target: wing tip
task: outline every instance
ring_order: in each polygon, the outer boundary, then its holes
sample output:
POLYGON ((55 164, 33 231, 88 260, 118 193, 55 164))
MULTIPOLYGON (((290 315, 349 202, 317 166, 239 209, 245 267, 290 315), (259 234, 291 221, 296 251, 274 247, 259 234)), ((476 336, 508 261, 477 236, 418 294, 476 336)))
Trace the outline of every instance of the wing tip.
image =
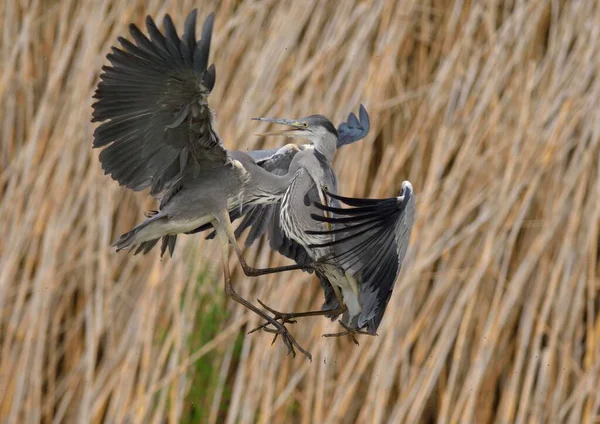
POLYGON ((352 111, 348 116, 347 121, 341 123, 338 128, 338 131, 340 135, 337 148, 352 143, 366 137, 370 130, 370 119, 367 111, 364 105, 361 103, 359 107, 359 114, 358 118, 352 111))
POLYGON ((409 200, 409 199, 414 197, 414 189, 411 182, 407 180, 406 180, 402 182, 401 187, 401 191, 398 197, 397 198, 399 202, 403 202, 409 200))
POLYGON ((213 29, 214 27, 215 13, 213 10, 206 18, 203 24, 202 29, 202 33, 201 35, 203 40, 203 42, 205 37, 207 38, 206 42, 210 47, 210 43, 212 36, 213 29))
MULTIPOLYGON (((213 11, 209 14, 208 14, 204 22, 203 26, 211 25, 210 26, 212 31, 212 27, 214 23, 216 13, 214 12, 216 11, 213 11)), ((194 11, 197 12, 197 9, 194 9, 193 14, 194 11)))

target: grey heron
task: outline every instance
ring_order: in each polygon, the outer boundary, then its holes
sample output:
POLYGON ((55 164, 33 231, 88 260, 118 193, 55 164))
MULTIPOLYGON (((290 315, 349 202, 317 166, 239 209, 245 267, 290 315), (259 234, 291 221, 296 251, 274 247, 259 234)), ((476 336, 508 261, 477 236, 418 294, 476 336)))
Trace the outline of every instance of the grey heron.
MULTIPOLYGON (((277 225, 279 217, 279 209, 280 202, 249 205, 244 204, 242 208, 237 208, 230 212, 231 222, 241 217, 242 219, 235 231, 235 235, 238 239, 245 229, 252 228, 245 241, 247 247, 251 245, 262 236, 269 225, 277 225)), ((297 152, 316 148, 312 143, 300 144, 289 143, 280 148, 262 150, 246 151, 252 157, 258 165, 267 171, 276 175, 287 175, 290 171, 290 166, 297 152)), ((354 113, 350 113, 346 121, 341 123, 337 129, 338 136, 337 143, 337 149, 366 137, 370 129, 370 119, 365 107, 361 103, 358 118, 354 113)), ((271 248, 276 251, 286 247, 279 244, 284 241, 271 239, 271 248)), ((210 222, 190 232, 195 233, 212 228, 210 222)), ((317 193, 314 188, 310 194, 313 200, 317 198, 317 193)), ((208 240, 215 237, 214 231, 207 236, 208 240)), ((297 250, 299 245, 288 246, 297 250)), ((284 249, 283 255, 290 257, 284 249)), ((295 254, 291 259, 299 259, 295 254)))
MULTIPOLYGON (((398 197, 386 199, 360 199, 338 196, 336 178, 331 166, 332 153, 338 134, 323 116, 305 128, 296 128, 279 134, 312 140, 323 171, 323 179, 317 183, 305 170, 298 170, 294 179, 280 203, 254 206, 249 209, 235 233, 251 228, 245 244, 251 244, 263 234, 268 231, 271 248, 301 264, 314 269, 325 292, 326 300, 321 311, 290 313, 277 312, 258 300, 264 307, 284 322, 303 316, 327 315, 333 319, 342 312, 341 324, 347 331, 332 335, 351 334, 364 332, 374 335, 381 321, 403 261, 409 241, 414 219, 414 191, 409 181, 402 182, 402 191, 398 197), (327 187, 326 196, 331 200, 323 203, 322 196, 317 195, 319 185, 327 187), (341 209, 341 203, 354 207, 350 209, 341 209), (313 141, 316 133, 323 139, 317 142, 313 141)), ((282 158, 274 157, 270 168, 281 174, 287 173, 290 160, 289 155, 282 158)), ((287 125, 289 120, 263 119, 267 121, 287 125)))
MULTIPOLYGON (((165 34, 161 33, 150 16, 146 22, 149 38, 134 24, 130 24, 130 33, 135 43, 119 36, 120 48, 114 46, 107 56, 112 66, 104 66, 95 95, 93 122, 101 122, 94 132, 93 148, 105 147, 99 156, 104 171, 121 185, 136 191, 150 188, 151 195, 161 200, 159 210, 151 212, 147 219, 119 238, 115 244, 118 250, 137 247, 136 252, 148 252, 163 238, 162 251, 173 252, 177 234, 189 232, 209 223, 215 228, 222 254, 226 295, 264 318, 276 328, 275 333, 283 335, 284 342, 293 355, 295 347, 310 358, 283 325, 237 294, 231 285, 231 274, 228 267, 229 243, 231 243, 247 276, 305 268, 297 265, 259 270, 248 266, 237 243, 229 215, 231 211, 243 205, 278 202, 301 169, 313 176, 315 182, 324 179, 316 151, 307 149, 294 156, 288 174, 280 176, 262 169, 247 153, 227 151, 215 128, 213 113, 208 104, 208 97, 214 86, 216 74, 214 65, 208 65, 214 14, 210 14, 203 25, 201 39, 197 42, 195 34, 197 10, 193 10, 186 19, 181 39, 169 14, 164 17, 165 34)), ((312 117, 285 122, 297 130, 306 129, 312 117)), ((321 142, 321 136, 312 135, 316 144, 321 142)), ((324 190, 320 187, 319 198, 324 201, 324 190)))

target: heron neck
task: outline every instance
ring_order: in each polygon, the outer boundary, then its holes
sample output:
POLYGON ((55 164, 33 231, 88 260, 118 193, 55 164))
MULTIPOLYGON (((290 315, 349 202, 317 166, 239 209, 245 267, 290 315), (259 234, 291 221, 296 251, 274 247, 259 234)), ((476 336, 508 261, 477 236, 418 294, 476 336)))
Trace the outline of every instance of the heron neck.
POLYGON ((320 138, 312 141, 315 149, 325 156, 328 162, 331 163, 333 160, 337 147, 338 137, 331 133, 327 133, 327 134, 320 138))

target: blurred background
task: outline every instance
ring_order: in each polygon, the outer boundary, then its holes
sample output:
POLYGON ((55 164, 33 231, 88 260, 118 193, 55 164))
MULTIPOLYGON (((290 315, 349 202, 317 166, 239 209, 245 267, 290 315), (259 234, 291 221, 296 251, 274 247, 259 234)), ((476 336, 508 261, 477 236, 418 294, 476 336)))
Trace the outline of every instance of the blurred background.
MULTIPOLYGON (((492 0, 304 1, 6 0, 0 6, 0 421, 8 423, 65 422, 154 423, 415 423, 598 422, 600 418, 600 304, 599 253, 600 201, 600 9, 595 1, 492 0), (198 6, 200 22, 213 10, 217 12, 211 59, 217 67, 217 83, 209 101, 217 113, 217 127, 227 148, 248 149, 283 145, 287 140, 258 138, 254 116, 300 117, 320 112, 338 124, 363 102, 371 114, 370 136, 339 151, 334 165, 345 196, 391 197, 397 194, 404 179, 412 181, 417 199, 416 221, 407 258, 377 337, 360 337, 360 347, 347 340, 320 337, 340 328, 322 317, 303 319, 291 327, 298 341, 313 353, 313 362, 287 356, 281 343, 265 333, 245 334, 259 323, 256 316, 224 299, 219 249, 200 235, 181 237, 174 258, 159 259, 157 250, 145 257, 115 253, 109 244, 156 205, 145 193, 130 193, 102 173, 92 142, 91 97, 106 54, 131 21, 141 26, 147 13, 160 19, 169 12, 180 30, 186 14, 198 6)), ((284 311, 321 307, 322 297, 317 279, 303 272, 248 279, 231 257, 239 293, 284 311)), ((264 244, 245 250, 249 263, 259 266, 286 264, 264 244)))

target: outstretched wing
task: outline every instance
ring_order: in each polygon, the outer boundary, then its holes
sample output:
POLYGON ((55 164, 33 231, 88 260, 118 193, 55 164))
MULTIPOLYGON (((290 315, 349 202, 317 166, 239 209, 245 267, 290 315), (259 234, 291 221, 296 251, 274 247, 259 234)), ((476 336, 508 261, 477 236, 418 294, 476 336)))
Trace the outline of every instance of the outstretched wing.
POLYGON ((367 331, 375 333, 381 321, 398 275, 408 246, 414 219, 415 202, 412 185, 406 180, 402 185, 402 192, 399 197, 384 199, 357 199, 328 194, 328 196, 353 208, 344 209, 315 203, 318 208, 334 215, 328 217, 316 214, 310 215, 315 221, 332 223, 332 231, 308 231, 309 234, 322 235, 334 240, 311 246, 316 248, 320 247, 335 246, 335 255, 327 258, 327 262, 332 262, 359 277, 361 282, 359 298, 363 307, 359 320, 359 328, 367 327, 367 331))
POLYGON ((130 34, 133 42, 122 37, 118 39, 122 47, 114 47, 107 57, 112 65, 104 67, 96 92, 92 122, 103 122, 94 132, 93 147, 107 147, 99 154, 103 169, 122 185, 134 190, 142 190, 150 185, 154 196, 181 179, 185 170, 191 166, 213 167, 221 165, 228 161, 228 155, 213 125, 213 114, 206 100, 214 85, 216 76, 214 64, 207 68, 215 13, 209 15, 203 25, 201 39, 197 42, 195 33, 197 10, 192 10, 185 22, 183 35, 180 39, 171 18, 168 14, 164 19, 164 35, 157 27, 151 17, 147 16, 146 23, 149 38, 134 24, 130 24, 130 34))

